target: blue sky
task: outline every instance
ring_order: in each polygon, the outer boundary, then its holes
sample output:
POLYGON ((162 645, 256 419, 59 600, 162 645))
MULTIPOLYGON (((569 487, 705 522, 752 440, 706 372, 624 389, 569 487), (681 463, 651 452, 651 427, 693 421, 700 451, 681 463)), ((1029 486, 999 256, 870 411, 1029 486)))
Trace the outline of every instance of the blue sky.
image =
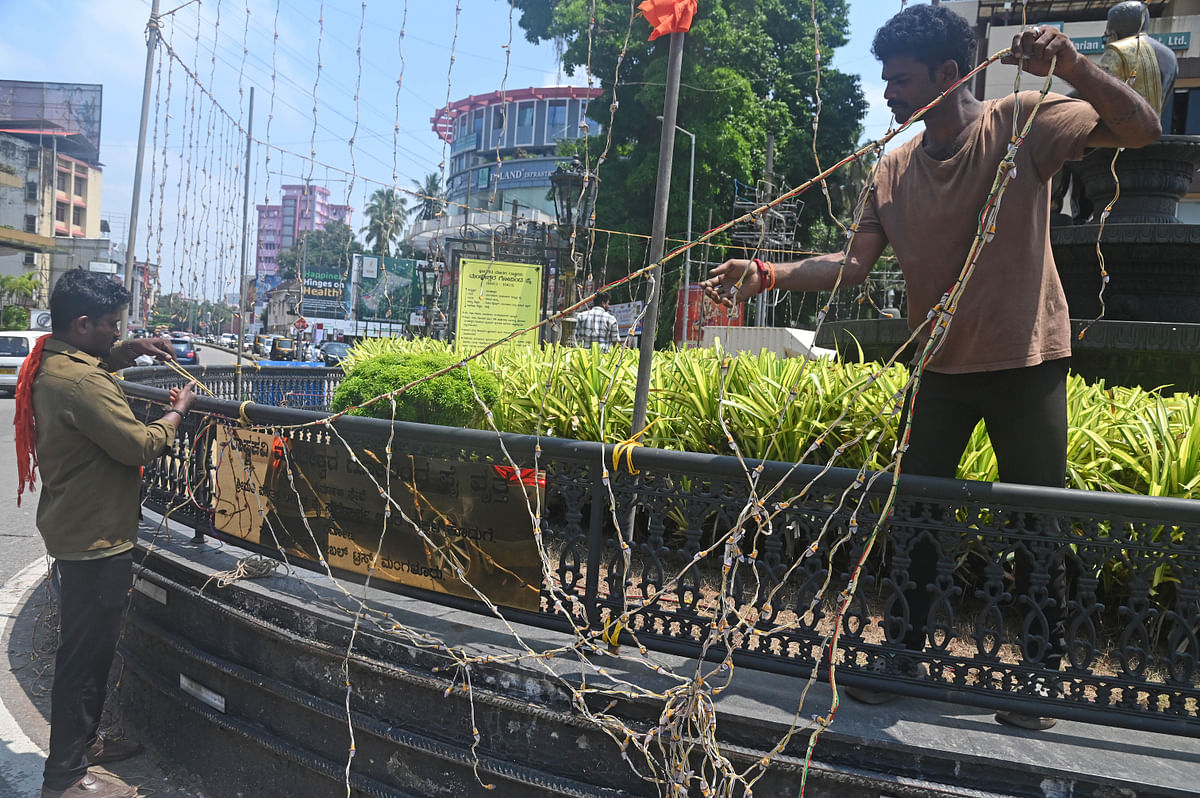
MULTIPOLYGON (((169 17, 163 32, 184 64, 191 68, 233 118, 242 119, 249 85, 256 85, 255 138, 266 139, 274 67, 273 117, 270 121, 270 143, 296 155, 273 154, 268 175, 260 156, 253 171, 252 203, 278 200, 278 184, 310 177, 361 212, 368 195, 382 184, 409 187, 450 155, 430 129, 429 117, 449 100, 509 88, 586 82, 586 76, 559 74, 552 46, 529 45, 504 0, 458 0, 426 0, 367 0, 364 4, 350 0, 248 0, 161 0, 162 12, 184 6, 169 17), (353 172, 353 177, 310 165, 302 157, 315 149, 319 161, 353 172)), ((111 217, 118 234, 129 212, 145 53, 143 32, 150 8, 150 0, 3 0, 0 4, 0 77, 8 79, 100 83, 104 86, 101 158, 104 164, 104 216, 111 217)), ((899 0, 851 0, 851 43, 833 54, 836 67, 861 75, 863 88, 872 105, 864 133, 874 139, 886 133, 889 115, 882 101, 878 65, 869 52, 870 38, 885 14, 900 10, 899 0)), ((171 73, 172 121, 167 162, 172 178, 185 174, 181 162, 232 165, 235 148, 222 145, 215 124, 189 140, 182 131, 187 109, 206 114, 212 111, 201 97, 190 106, 181 69, 171 73)), ((183 273, 163 273, 165 290, 181 285, 183 273)), ((649 35, 645 20, 636 21, 635 35, 649 35)), ((223 190, 232 193, 234 184, 227 180, 223 190)), ((160 104, 168 90, 160 87, 160 104)), ((143 182, 143 204, 149 189, 143 182)))

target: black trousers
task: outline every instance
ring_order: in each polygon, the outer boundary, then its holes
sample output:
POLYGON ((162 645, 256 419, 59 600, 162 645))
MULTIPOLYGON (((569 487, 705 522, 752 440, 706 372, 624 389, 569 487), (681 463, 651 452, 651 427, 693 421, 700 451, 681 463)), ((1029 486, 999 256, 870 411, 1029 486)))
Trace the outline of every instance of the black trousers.
POLYGON ((56 560, 54 565, 60 585, 60 642, 57 652, 51 698, 51 726, 49 750, 44 772, 44 786, 56 790, 66 789, 87 773, 88 763, 84 751, 96 740, 106 696, 107 682, 120 633, 122 614, 127 602, 132 572, 132 553, 126 553, 96 560, 78 561, 56 560))
MULTIPOLYGON (((912 415, 912 429, 901 467, 903 473, 955 478, 964 449, 978 422, 983 419, 995 453, 1001 482, 1057 487, 1065 485, 1067 440, 1066 381, 1070 361, 1068 357, 1025 368, 963 374, 924 373, 914 404, 910 395, 906 412, 912 415)), ((1040 586, 1031 577, 1037 569, 1032 557, 1023 547, 1016 548, 1017 605, 1033 619, 1024 643, 1025 657, 1057 670, 1065 647, 1066 576, 1063 558, 1056 555, 1046 567, 1040 586)), ((915 586, 905 592, 911 621, 903 638, 905 649, 924 649, 933 594, 931 589, 937 577, 938 547, 929 539, 914 535, 909 550, 909 577, 915 586)))

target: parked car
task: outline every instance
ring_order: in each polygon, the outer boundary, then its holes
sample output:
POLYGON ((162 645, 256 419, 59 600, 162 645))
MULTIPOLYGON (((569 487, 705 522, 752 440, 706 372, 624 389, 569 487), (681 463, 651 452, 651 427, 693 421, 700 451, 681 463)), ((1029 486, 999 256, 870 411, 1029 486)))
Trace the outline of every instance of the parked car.
POLYGON ((198 353, 192 340, 185 337, 173 337, 170 342, 175 354, 176 360, 180 365, 199 365, 198 353))
POLYGON ((332 341, 323 344, 321 349, 322 355, 322 359, 325 365, 330 367, 339 365, 346 356, 350 347, 347 343, 332 341))
POLYGON ((45 331, 30 330, 26 331, 8 331, 0 332, 0 392, 10 395, 14 395, 20 368, 35 342, 41 337, 47 334, 45 331))
POLYGON ((295 351, 295 343, 292 339, 284 337, 277 337, 272 342, 270 349, 269 358, 272 360, 290 360, 294 359, 295 351))

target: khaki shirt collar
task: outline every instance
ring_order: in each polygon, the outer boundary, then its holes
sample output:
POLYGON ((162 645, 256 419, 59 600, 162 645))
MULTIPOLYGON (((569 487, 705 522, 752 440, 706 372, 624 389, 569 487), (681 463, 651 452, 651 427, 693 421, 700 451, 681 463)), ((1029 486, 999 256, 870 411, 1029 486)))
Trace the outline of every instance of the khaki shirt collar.
POLYGON ((45 343, 45 351, 53 352, 66 355, 78 361, 98 368, 103 362, 101 359, 57 338, 52 337, 45 343))

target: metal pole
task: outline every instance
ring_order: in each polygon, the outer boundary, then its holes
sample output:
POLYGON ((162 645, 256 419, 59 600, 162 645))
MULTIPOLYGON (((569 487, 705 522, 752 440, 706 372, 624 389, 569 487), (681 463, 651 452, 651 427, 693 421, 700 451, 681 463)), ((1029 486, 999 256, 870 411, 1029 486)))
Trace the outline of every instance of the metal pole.
POLYGON ((254 89, 252 85, 249 96, 249 110, 247 123, 244 186, 243 209, 243 237, 241 251, 241 269, 238 312, 241 320, 238 332, 239 339, 236 346, 235 383, 235 397, 242 398, 242 341, 246 335, 245 312, 246 307, 245 296, 247 277, 249 235, 248 228, 252 134, 254 99, 254 89))
MULTIPOLYGON (((132 191, 131 208, 125 261, 124 286, 128 291, 133 283, 135 241, 148 122, 151 82, 152 84, 154 54, 159 32, 159 0, 152 0, 151 14, 147 26, 147 49, 139 131, 132 191)), ((122 329, 127 330, 129 309, 123 312, 122 329)))
POLYGON ((349 305, 347 311, 348 319, 355 322, 358 320, 357 307, 361 285, 362 259, 365 256, 361 254, 353 254, 352 257, 349 305))
MULTIPOLYGON (((664 249, 666 221, 671 176, 683 48, 685 33, 671 33, 671 39, 664 101, 663 124, 661 139, 649 261, 657 264, 662 258, 664 249)), ((647 310, 644 316, 632 424, 632 435, 645 429, 654 344, 665 271, 661 267, 651 284, 647 310)))
MULTIPOLYGON (((685 252, 684 299, 683 309, 684 327, 683 345, 685 349, 689 341, 690 321, 691 249, 690 245, 685 252)), ((689 246, 693 236, 693 204, 694 182, 695 148, 695 135, 679 127, 679 129, 689 136, 691 141, 689 180, 688 210, 687 217, 688 240, 689 246)))
MULTIPOLYGON (((690 243, 693 234, 692 221, 694 185, 695 143, 696 138, 694 134, 676 124, 675 129, 690 137, 690 159, 688 205, 687 225, 688 231, 688 242, 690 243)), ((683 346, 686 347, 688 341, 690 292, 691 258, 691 247, 685 251, 685 263, 683 287, 683 311, 684 327, 683 346)), ((659 121, 664 121, 661 115, 657 117, 659 121)))
MULTIPOLYGON (((773 200, 775 196, 775 188, 773 167, 774 163, 774 137, 773 133, 768 133, 767 140, 765 172, 765 181, 767 185, 767 202, 773 200)), ((766 326, 767 320, 767 308, 769 292, 764 292, 758 296, 756 311, 756 326, 766 326)), ((765 214, 761 219, 763 230, 762 241, 767 241, 770 236, 770 214, 765 214)))

